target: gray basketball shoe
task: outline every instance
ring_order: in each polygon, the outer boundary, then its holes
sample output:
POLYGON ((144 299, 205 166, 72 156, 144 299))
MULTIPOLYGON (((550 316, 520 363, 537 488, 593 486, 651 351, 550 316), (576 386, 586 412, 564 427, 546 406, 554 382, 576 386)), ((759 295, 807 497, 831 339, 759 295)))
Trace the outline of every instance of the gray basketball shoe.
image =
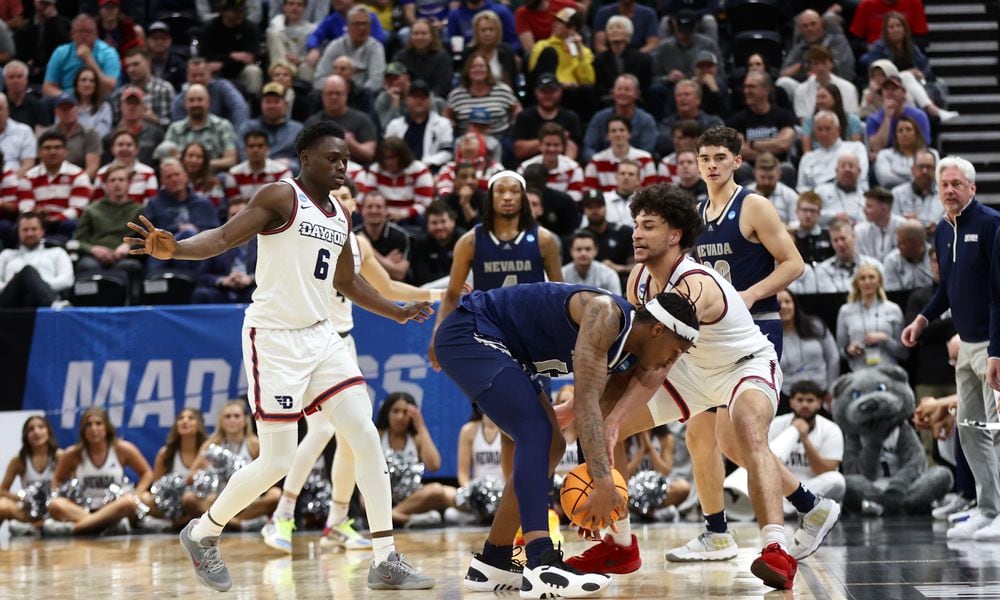
POLYGON ((198 519, 194 519, 180 532, 179 537, 182 548, 188 556, 194 566, 196 575, 203 585, 217 591, 228 591, 232 586, 232 579, 222 559, 218 545, 219 537, 207 537, 198 542, 192 539, 191 532, 198 519))

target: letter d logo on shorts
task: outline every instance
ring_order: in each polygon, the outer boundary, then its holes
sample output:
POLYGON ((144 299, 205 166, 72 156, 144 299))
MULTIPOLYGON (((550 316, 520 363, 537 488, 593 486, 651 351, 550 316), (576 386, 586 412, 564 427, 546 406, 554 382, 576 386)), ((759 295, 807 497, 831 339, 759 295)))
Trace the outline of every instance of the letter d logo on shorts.
POLYGON ((282 395, 276 395, 275 399, 277 403, 281 408, 286 410, 292 408, 294 402, 292 396, 282 395))

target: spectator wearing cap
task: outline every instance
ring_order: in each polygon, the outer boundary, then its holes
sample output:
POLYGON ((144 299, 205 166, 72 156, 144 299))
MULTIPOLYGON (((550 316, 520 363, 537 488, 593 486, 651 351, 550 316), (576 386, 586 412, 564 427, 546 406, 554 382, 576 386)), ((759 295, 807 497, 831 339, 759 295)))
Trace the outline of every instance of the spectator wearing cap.
MULTIPOLYGON (((344 37, 346 33, 350 33, 349 12, 357 6, 364 8, 362 4, 355 4, 354 0, 331 0, 329 4, 330 10, 312 33, 308 37, 306 44, 308 51, 306 57, 307 64, 315 67, 320 60, 323 52, 331 41, 344 37)), ((376 15, 366 10, 369 20, 366 33, 381 44, 385 43, 387 35, 376 15)), ((361 29, 360 18, 353 29, 361 29)))
POLYGON ((556 15, 562 8, 580 8, 576 0, 528 0, 514 11, 515 29, 522 48, 526 54, 530 55, 534 44, 538 41, 549 38, 552 33, 552 26, 556 15))
POLYGON ((100 165, 101 145, 101 139, 95 130, 86 127, 79 122, 79 109, 75 98, 69 94, 63 94, 54 99, 55 111, 55 124, 44 131, 58 131, 65 137, 66 155, 67 161, 83 169, 87 174, 89 181, 94 177, 100 165))
POLYGON ((520 161, 536 155, 541 151, 538 133, 545 124, 552 123, 560 125, 567 134, 566 147, 563 154, 576 161, 582 141, 582 133, 580 117, 576 112, 562 105, 563 92, 562 86, 553 73, 543 73, 536 77, 534 90, 535 104, 520 112, 516 117, 512 133, 514 157, 520 161))
POLYGON ((404 141, 400 138, 390 137, 380 142, 376 160, 358 180, 358 201, 363 204, 367 195, 375 190, 385 198, 388 217, 393 221, 403 226, 419 231, 422 227, 424 212, 434 198, 434 180, 428 167, 420 161, 415 159, 404 141))
POLYGON ((923 0, 861 0, 858 4, 849 28, 850 34, 870 45, 877 41, 882 33, 885 16, 890 12, 900 12, 916 37, 928 36, 928 27, 923 0))
MULTIPOLYGON (((131 132, 137 140, 137 156, 139 161, 146 164, 154 164, 154 151, 164 139, 165 131, 160 125, 144 118, 149 109, 144 102, 144 92, 139 88, 132 86, 124 86, 117 107, 120 118, 118 122, 118 128, 131 132)), ((103 163, 109 163, 113 157, 111 147, 115 132, 112 132, 102 140, 103 156, 103 163)))
POLYGON ((462 47, 471 43, 473 39, 473 18, 481 12, 489 10, 496 14, 502 25, 503 41, 509 45, 512 50, 517 51, 522 49, 517 34, 513 14, 505 5, 487 0, 461 0, 456 7, 448 13, 445 37, 449 40, 455 40, 455 38, 462 38, 462 47))
POLYGON ((327 45, 315 70, 314 86, 321 88, 324 78, 331 74, 334 60, 345 56, 350 58, 354 66, 353 84, 363 88, 374 94, 378 93, 383 87, 386 65, 384 48, 370 33, 370 19, 372 15, 364 6, 356 5, 347 12, 348 24, 347 35, 336 39, 327 45))
POLYGON ((918 220, 926 227, 934 227, 943 216, 944 210, 939 199, 939 194, 935 174, 938 158, 936 154, 928 150, 917 151, 911 171, 912 181, 899 184, 891 190, 894 198, 893 203, 893 212, 905 218, 918 220))
POLYGON ((262 86, 263 72, 256 63, 260 45, 258 26, 246 19, 246 0, 222 0, 219 14, 206 25, 200 36, 201 50, 208 62, 209 71, 217 76, 234 82, 240 81, 247 92, 254 95, 258 94, 262 86))
POLYGON ((105 42, 97 38, 97 25, 94 18, 85 14, 80 14, 73 19, 71 33, 72 41, 57 47, 48 60, 42 89, 44 97, 57 98, 63 93, 72 93, 74 81, 78 72, 85 66, 94 69, 98 76, 98 83, 105 94, 110 94, 117 85, 121 70, 120 58, 117 52, 105 42))
POLYGON ((457 131, 463 132, 467 129, 469 116, 473 108, 482 108, 488 111, 492 122, 490 134, 499 138, 505 136, 512 127, 514 119, 522 108, 512 88, 506 84, 495 79, 489 67, 488 60, 480 54, 474 54, 466 62, 459 80, 459 85, 452 90, 448 96, 444 115, 452 120, 457 131))
POLYGON ((538 131, 540 154, 523 162, 519 168, 519 172, 524 173, 527 167, 533 164, 540 164, 546 169, 547 176, 543 187, 556 190, 567 194, 577 203, 582 197, 584 182, 583 169, 576 161, 564 154, 568 140, 567 132, 556 123, 546 123, 538 131))
POLYGON ((796 190, 788 186, 781 181, 781 165, 773 154, 766 152, 759 154, 754 165, 754 180, 746 185, 746 189, 763 196, 771 201, 784 224, 789 225, 796 221, 795 213, 797 200, 799 196, 796 190))
POLYGON ((865 205, 864 212, 866 220, 855 225, 856 246, 859 253, 870 256, 882 261, 896 247, 896 230, 904 222, 903 218, 892 213, 893 196, 889 191, 881 187, 874 187, 865 192, 865 205))
POLYGON ((807 52, 807 58, 810 63, 810 73, 807 79, 794 90, 793 101, 795 113, 801 122, 814 113, 815 109, 817 90, 821 87, 825 87, 831 84, 836 86, 840 92, 843 110, 847 114, 856 114, 859 109, 857 89, 851 81, 841 78, 832 72, 833 62, 833 56, 827 48, 822 46, 813 46, 807 52))
POLYGON ((882 82, 880 91, 883 107, 868 117, 866 121, 866 136, 870 158, 874 159, 878 152, 884 148, 891 147, 895 140, 895 133, 898 120, 903 115, 910 117, 917 125, 926 145, 930 145, 931 139, 930 125, 927 113, 918 108, 906 105, 906 92, 899 75, 890 75, 882 82))
POLYGON ((266 32, 266 37, 269 60, 272 65, 282 63, 294 66, 302 78, 310 81, 314 80, 313 66, 306 61, 307 49, 306 45, 308 37, 314 32, 318 24, 310 21, 305 17, 306 5, 306 0, 285 0, 272 3, 280 5, 280 14, 276 14, 270 19, 266 32))
MULTIPOLYGON (((615 270, 624 286, 632 267, 635 263, 632 239, 633 227, 608 221, 606 214, 605 194, 595 189, 587 189, 580 203, 584 218, 581 227, 594 235, 598 244, 597 260, 615 270)), ((568 263, 572 258, 569 254, 570 240, 565 240, 563 245, 564 249, 564 261, 568 263)))
POLYGON ((260 104, 261 112, 260 117, 241 123, 237 132, 237 150, 241 158, 248 160, 249 156, 242 143, 245 135, 251 131, 257 131, 266 135, 268 148, 268 157, 294 171, 298 171, 299 163, 294 143, 303 126, 300 122, 289 118, 285 89, 283 85, 273 81, 264 85, 260 104))
MULTIPOLYGON (((537 217, 538 223, 559 236, 569 235, 579 227, 581 219, 581 215, 576 198, 550 184, 550 172, 540 161, 523 167, 522 173, 525 179, 527 191, 535 191, 538 195, 541 202, 541 214, 537 217)), ((554 124, 546 127, 557 127, 554 124)))
POLYGON ((863 143, 855 141, 844 141, 841 137, 841 126, 838 115, 831 111, 818 111, 813 118, 813 149, 805 153, 800 160, 796 187, 799 192, 810 190, 820 185, 835 180, 836 164, 841 154, 849 153, 857 157, 860 168, 860 179, 867 182, 869 169, 868 153, 863 143))
POLYGON ((91 180, 83 169, 67 161, 67 140, 65 135, 58 130, 48 129, 39 136, 39 147, 40 163, 27 171, 18 184, 18 207, 21 213, 34 212, 42 216, 47 234, 65 241, 71 237, 80 215, 88 205, 92 195, 91 180))
POLYGON ((718 30, 718 23, 714 15, 720 11, 720 0, 664 0, 659 3, 660 14, 666 15, 660 21, 659 30, 662 38, 666 39, 672 37, 674 33, 671 22, 673 17, 682 10, 688 10, 694 13, 696 26, 695 31, 708 37, 717 43, 719 39, 718 30))
POLYGON ((609 18, 605 27, 606 50, 597 53, 594 62, 596 85, 601 102, 610 101, 611 91, 618 76, 628 72, 637 78, 643 96, 649 87, 651 80, 652 59, 650 55, 630 45, 634 29, 633 23, 625 16, 615 15, 609 18))
POLYGON ((599 53, 607 50, 607 41, 605 30, 607 23, 612 16, 619 15, 626 17, 633 23, 633 34, 629 45, 645 53, 651 53, 656 49, 659 42, 656 13, 653 9, 641 4, 637 4, 634 0, 622 0, 618 2, 604 5, 597 11, 593 26, 594 36, 594 50, 599 53))
POLYGON ((516 82, 518 71, 517 59, 513 50, 510 45, 503 41, 503 24, 497 14, 490 10, 485 10, 476 14, 472 21, 472 41, 465 46, 461 54, 460 63, 464 64, 472 54, 477 53, 486 57, 493 75, 497 81, 502 81, 513 88, 516 82))
POLYGON ((348 106, 348 83, 340 75, 329 75, 324 82, 321 91, 322 110, 314 114, 306 121, 305 125, 320 120, 330 120, 341 126, 345 132, 345 140, 352 159, 364 164, 371 162, 375 156, 377 140, 377 130, 371 119, 364 113, 348 106))
MULTIPOLYGON (((675 36, 658 45, 653 54, 652 74, 653 82, 650 91, 650 105, 654 106, 662 99, 669 99, 673 86, 682 79, 694 77, 695 73, 695 59, 700 52, 707 51, 717 57, 722 55, 717 44, 709 37, 695 33, 696 17, 692 11, 685 9, 678 12, 673 19, 675 36)), ((717 73, 724 78, 724 72, 717 73)))
POLYGON ((584 120, 588 119, 597 108, 593 86, 596 82, 593 53, 586 45, 580 32, 584 24, 583 15, 573 8, 563 8, 557 14, 552 30, 552 36, 536 43, 529 58, 528 69, 531 74, 554 73, 564 89, 564 103, 575 110, 584 120))
POLYGON ((787 161, 788 153, 793 147, 796 140, 796 128, 798 121, 792 112, 772 104, 769 97, 773 87, 770 76, 764 71, 751 71, 744 77, 743 90, 747 108, 729 117, 726 124, 737 130, 743 139, 743 143, 740 153, 748 170, 759 152, 767 151, 773 153, 781 161, 787 161))
POLYGON ((198 142, 204 147, 210 161, 212 172, 227 170, 237 163, 238 155, 233 124, 209 112, 209 94, 207 89, 198 83, 190 86, 185 95, 185 107, 188 113, 184 119, 171 123, 165 135, 165 141, 171 142, 182 148, 193 142, 198 142))
POLYGON ((796 30, 798 34, 793 40, 792 44, 781 66, 780 77, 776 83, 779 86, 784 87, 790 96, 794 96, 796 83, 804 82, 810 76, 811 62, 807 54, 812 47, 821 46, 829 50, 833 60, 832 73, 846 81, 853 81, 855 76, 855 58, 849 43, 842 31, 825 29, 823 20, 819 13, 811 9, 806 9, 796 16, 796 30))
MULTIPOLYGON (((150 66, 150 60, 148 50, 140 47, 128 50, 125 54, 124 64, 127 80, 126 84, 143 90, 143 102, 146 107, 146 113, 142 117, 165 128, 170 122, 171 104, 176 93, 172 85, 168 82, 153 75, 150 66)), ((118 123, 121 119, 121 113, 120 109, 123 87, 119 87, 107 100, 111 106, 113 122, 118 123)))
POLYGON ((628 73, 618 76, 612 91, 613 106, 597 111, 587 127, 580 163, 589 162, 596 154, 609 146, 607 132, 609 120, 616 115, 628 120, 630 133, 629 146, 648 153, 655 149, 657 130, 656 121, 651 114, 638 107, 637 103, 640 97, 639 81, 636 77, 628 73))
POLYGON ((393 55, 393 60, 404 64, 412 78, 424 80, 436 96, 446 97, 452 86, 453 73, 452 56, 444 50, 437 30, 427 19, 419 18, 412 24, 406 46, 393 55))
POLYGON ((931 258, 927 242, 927 229, 921 222, 907 218, 896 226, 895 248, 884 257, 885 290, 889 292, 901 290, 914 290, 932 285, 935 278, 932 273, 931 258))
POLYGON ((244 96, 230 80, 213 77, 205 57, 196 57, 188 60, 186 74, 187 82, 182 88, 180 93, 175 96, 171 106, 171 122, 175 122, 185 117, 185 105, 187 90, 192 86, 196 84, 203 86, 208 91, 210 98, 210 112, 215 115, 233 123, 241 123, 250 118, 250 109, 244 96))
POLYGON ((146 34, 146 46, 149 52, 150 68, 152 75, 168 82, 176 90, 180 90, 186 81, 187 67, 184 57, 172 50, 173 38, 168 25, 160 20, 149 25, 146 34))
POLYGON ((470 111, 468 119, 467 133, 472 133, 477 135, 485 141, 488 160, 495 162, 500 162, 502 157, 502 150, 500 141, 495 137, 490 134, 492 127, 492 119, 488 111, 482 107, 476 107, 470 111))
POLYGON ((22 175, 35 164, 37 156, 37 142, 32 128, 11 118, 8 98, 0 92, 0 152, 4 159, 4 171, 13 170, 22 175))
POLYGON ((946 110, 936 106, 924 87, 911 72, 906 70, 900 71, 893 62, 887 59, 879 59, 872 62, 868 69, 869 75, 869 83, 863 94, 863 98, 859 116, 866 118, 883 107, 882 97, 880 93, 882 85, 889 77, 898 76, 906 93, 906 104, 921 108, 930 116, 946 121, 958 116, 958 112, 946 110))
POLYGON ((656 146, 657 154, 665 156, 675 151, 673 140, 673 127, 676 122, 682 120, 695 120, 703 130, 723 125, 723 120, 718 116, 706 112, 701 108, 702 96, 702 87, 693 79, 682 79, 675 84, 673 91, 675 112, 669 114, 660 121, 656 146))
POLYGON ((700 85, 701 93, 701 105, 704 111, 710 114, 717 115, 728 114, 731 94, 725 78, 720 74, 718 57, 710 51, 699 51, 695 56, 695 73, 693 80, 700 85))
POLYGON ((29 68, 25 63, 19 60, 12 60, 3 67, 3 82, 11 119, 24 124, 34 130, 40 130, 42 125, 47 125, 49 118, 46 110, 36 92, 29 87, 29 68))
POLYGON ((397 62, 391 62, 386 68, 383 89, 379 91, 375 99, 375 114, 383 135, 389 122, 403 114, 405 110, 405 99, 408 93, 411 80, 404 64, 397 62))
POLYGON ((569 249, 572 261, 562 267, 563 281, 569 284, 580 284, 600 288, 615 294, 621 295, 621 283, 618 274, 611 268, 597 260, 598 247, 597 240, 594 234, 586 229, 581 229, 572 234, 569 249))
POLYGON ((405 112, 388 123, 385 130, 385 137, 397 137, 404 140, 415 158, 428 166, 432 171, 436 171, 451 159, 454 145, 454 136, 451 122, 436 111, 432 106, 430 86, 425 81, 418 79, 411 82, 405 98, 405 112))
MULTIPOLYGON (((47 64, 58 47, 70 41, 71 22, 64 16, 59 14, 55 0, 39 0, 34 4, 35 12, 35 19, 28 20, 15 34, 16 57, 29 66, 29 81, 33 84, 39 84, 43 82, 47 64)), ((22 5, 24 1, 10 4, 22 5)))
POLYGON ((97 22, 97 30, 98 38, 102 40, 117 51, 120 57, 124 58, 129 50, 142 47, 144 43, 144 31, 130 17, 121 11, 121 0, 100 0, 97 22))
POLYGON ((251 129, 242 135, 242 148, 247 159, 229 169, 225 187, 226 198, 230 200, 237 198, 248 200, 263 186, 293 176, 286 163, 269 158, 270 146, 267 134, 262 130, 251 129))

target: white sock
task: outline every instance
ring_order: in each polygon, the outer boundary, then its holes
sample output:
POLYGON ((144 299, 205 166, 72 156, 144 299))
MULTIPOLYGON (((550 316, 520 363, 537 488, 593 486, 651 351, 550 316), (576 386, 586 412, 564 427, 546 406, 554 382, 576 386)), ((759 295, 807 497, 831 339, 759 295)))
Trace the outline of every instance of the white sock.
POLYGON ((342 503, 334 501, 331 501, 329 513, 326 522, 326 527, 331 528, 343 522, 347 517, 349 507, 349 503, 342 503))
POLYGON ((612 530, 609 532, 615 544, 624 547, 629 547, 632 542, 632 535, 630 527, 630 519, 627 514, 625 517, 615 522, 618 529, 617 533, 612 530))
POLYGON ((276 508, 273 514, 273 519, 290 519, 294 518, 294 512, 297 500, 297 497, 289 497, 287 492, 282 495, 276 508))
POLYGON ((782 550, 787 550, 787 539, 784 527, 782 524, 767 524, 762 529, 762 534, 764 539, 763 544, 766 547, 772 544, 777 543, 782 550))
POLYGON ((389 555, 395 551, 394 540, 393 535, 372 538, 374 557, 374 564, 378 564, 388 559, 389 555))
POLYGON ((208 516, 208 511, 199 518, 197 523, 192 527, 190 535, 193 540, 198 542, 207 537, 218 537, 221 533, 224 527, 215 524, 208 516))

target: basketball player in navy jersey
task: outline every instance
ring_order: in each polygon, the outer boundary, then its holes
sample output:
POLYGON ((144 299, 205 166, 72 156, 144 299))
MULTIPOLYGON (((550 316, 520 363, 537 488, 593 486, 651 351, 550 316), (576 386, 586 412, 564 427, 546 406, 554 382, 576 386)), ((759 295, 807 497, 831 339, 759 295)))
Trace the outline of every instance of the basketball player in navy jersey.
POLYGON ((474 556, 463 585, 470 591, 499 591, 520 589, 521 598, 588 597, 601 594, 609 583, 608 575, 582 573, 564 564, 561 551, 553 548, 548 528, 548 493, 552 471, 562 455, 564 445, 550 401, 532 380, 536 374, 561 375, 573 373, 577 389, 573 406, 579 436, 595 486, 581 508, 587 528, 611 526, 613 513, 625 505, 612 480, 599 401, 611 374, 627 381, 628 389, 650 398, 671 366, 698 338, 697 320, 690 302, 677 294, 660 294, 636 310, 626 299, 588 286, 538 282, 465 295, 439 328, 434 342, 441 366, 483 413, 514 441, 513 472, 507 484, 482 553, 474 556), (523 569, 512 561, 513 537, 519 521, 524 532, 527 563, 523 569))
POLYGON ((140 216, 140 224, 127 223, 140 237, 125 237, 132 254, 147 254, 159 259, 199 260, 215 256, 258 235, 257 287, 246 311, 243 334, 244 361, 249 381, 249 398, 260 440, 260 456, 235 474, 207 512, 183 529, 179 539, 201 583, 217 591, 227 591, 233 583, 219 552, 219 535, 227 522, 289 471, 298 445, 297 423, 303 414, 321 411, 354 450, 358 483, 366 500, 374 553, 366 582, 371 589, 425 589, 434 586, 434 580, 417 572, 395 550, 392 533, 390 485, 388 471, 373 422, 371 404, 362 374, 330 321, 335 290, 363 308, 401 323, 426 320, 432 312, 427 301, 398 306, 382 297, 353 269, 353 252, 347 242, 351 216, 328 193, 344 184, 349 153, 340 126, 326 121, 305 126, 295 141, 301 175, 262 187, 240 213, 221 226, 180 241, 140 216))

